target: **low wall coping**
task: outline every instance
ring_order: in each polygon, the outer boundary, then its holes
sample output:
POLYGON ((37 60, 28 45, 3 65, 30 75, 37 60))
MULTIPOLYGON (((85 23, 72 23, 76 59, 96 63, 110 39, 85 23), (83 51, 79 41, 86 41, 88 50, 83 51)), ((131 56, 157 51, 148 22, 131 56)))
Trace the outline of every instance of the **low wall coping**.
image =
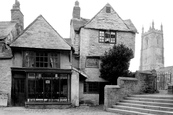
POLYGON ((137 81, 137 78, 124 77, 119 77, 118 80, 126 80, 137 81))
POLYGON ((120 86, 118 85, 106 85, 105 88, 120 88, 120 86))

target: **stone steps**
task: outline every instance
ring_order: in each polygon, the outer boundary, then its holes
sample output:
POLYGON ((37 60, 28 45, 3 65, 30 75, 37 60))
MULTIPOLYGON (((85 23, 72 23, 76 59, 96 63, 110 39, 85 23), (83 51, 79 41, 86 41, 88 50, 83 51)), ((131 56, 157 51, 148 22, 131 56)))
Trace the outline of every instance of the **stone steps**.
POLYGON ((147 98, 143 98, 131 97, 127 97, 124 99, 130 100, 143 101, 156 102, 170 103, 173 103, 173 98, 172 100, 170 99, 159 99, 147 98))
POLYGON ((119 102, 121 103, 117 103, 117 105, 113 105, 113 107, 116 107, 118 105, 128 106, 133 107, 137 107, 149 109, 159 110, 166 111, 173 111, 173 108, 171 107, 165 107, 159 106, 147 105, 139 104, 127 103, 119 102))
POLYGON ((127 115, 173 115, 173 95, 131 95, 130 97, 126 97, 125 99, 120 102, 119 102, 115 105, 112 106, 112 108, 108 108, 107 111, 114 112, 127 115))

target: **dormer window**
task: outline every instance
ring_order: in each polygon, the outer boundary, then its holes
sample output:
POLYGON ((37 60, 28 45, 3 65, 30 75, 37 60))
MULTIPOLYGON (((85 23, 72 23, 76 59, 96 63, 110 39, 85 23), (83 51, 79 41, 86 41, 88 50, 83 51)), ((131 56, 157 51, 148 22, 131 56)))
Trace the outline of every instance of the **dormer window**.
POLYGON ((111 13, 111 8, 110 7, 106 7, 106 13, 111 13))
POLYGON ((106 31, 100 30, 99 33, 99 42, 102 43, 116 43, 116 32, 114 31, 106 31))

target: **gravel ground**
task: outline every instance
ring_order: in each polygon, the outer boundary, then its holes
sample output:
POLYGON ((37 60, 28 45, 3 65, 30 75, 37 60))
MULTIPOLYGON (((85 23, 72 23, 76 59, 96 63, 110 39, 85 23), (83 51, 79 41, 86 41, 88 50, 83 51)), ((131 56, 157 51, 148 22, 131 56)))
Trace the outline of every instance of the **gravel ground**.
POLYGON ((119 114, 118 114, 107 112, 103 110, 103 106, 99 106, 95 107, 81 107, 66 109, 27 109, 23 107, 1 107, 0 110, 0 115, 121 115, 119 114))

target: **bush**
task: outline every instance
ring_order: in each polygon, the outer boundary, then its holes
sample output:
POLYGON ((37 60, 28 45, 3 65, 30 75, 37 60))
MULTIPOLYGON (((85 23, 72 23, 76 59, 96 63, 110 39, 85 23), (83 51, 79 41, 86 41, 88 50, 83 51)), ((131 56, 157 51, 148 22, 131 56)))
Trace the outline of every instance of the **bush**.
POLYGON ((129 48, 122 44, 118 44, 120 45, 115 45, 101 57, 101 63, 102 61, 101 66, 100 73, 101 73, 100 77, 106 80, 107 80, 113 84, 117 84, 117 78, 120 76, 132 76, 132 73, 128 70, 130 63, 130 61, 133 57, 133 53, 132 49, 129 48))

